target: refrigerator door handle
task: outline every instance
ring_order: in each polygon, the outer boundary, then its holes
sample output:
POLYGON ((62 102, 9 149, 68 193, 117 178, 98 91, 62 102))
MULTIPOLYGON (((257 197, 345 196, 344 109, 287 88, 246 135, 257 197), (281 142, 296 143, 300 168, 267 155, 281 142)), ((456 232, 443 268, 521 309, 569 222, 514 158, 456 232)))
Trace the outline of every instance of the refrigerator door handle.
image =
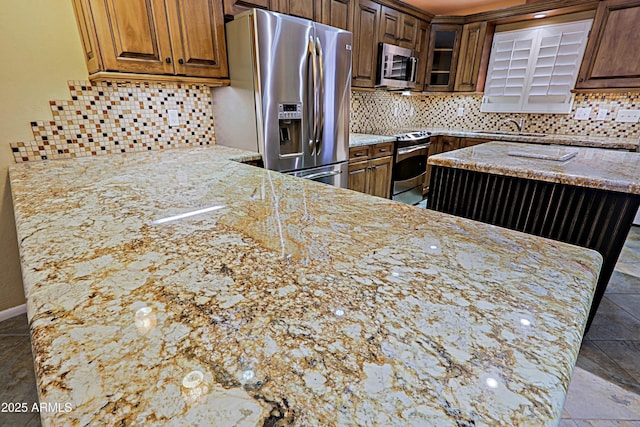
POLYGON ((318 109, 318 129, 316 139, 316 155, 319 155, 323 138, 325 114, 324 113, 324 94, 325 90, 324 73, 324 62, 323 51, 320 39, 316 36, 316 49, 318 57, 319 79, 318 109))
POLYGON ((317 115, 318 117, 317 106, 317 96, 318 84, 316 54, 316 46, 312 36, 310 36, 308 46, 308 59, 310 56, 310 63, 312 71, 312 88, 313 98, 308 100, 312 107, 312 131, 310 134, 309 145, 311 148, 311 156, 315 155, 317 136, 318 128, 317 115))

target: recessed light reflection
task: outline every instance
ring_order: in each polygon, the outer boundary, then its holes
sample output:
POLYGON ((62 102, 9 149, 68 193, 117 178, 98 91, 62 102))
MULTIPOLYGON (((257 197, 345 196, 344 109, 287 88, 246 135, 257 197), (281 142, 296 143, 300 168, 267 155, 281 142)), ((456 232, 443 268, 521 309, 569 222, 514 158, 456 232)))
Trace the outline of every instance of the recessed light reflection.
POLYGON ((438 247, 435 245, 430 245, 429 248, 433 250, 437 249, 438 247))
POLYGON ((136 311, 134 316, 135 324, 136 328, 141 335, 144 335, 152 331, 157 325, 157 319, 155 314, 152 308, 145 306, 136 311))
POLYGON ((204 379, 204 374, 200 371, 195 370, 190 372, 183 378, 182 383, 184 387, 189 389, 197 387, 204 379))
POLYGON ((546 17, 546 14, 542 13, 540 14, 536 14, 532 17, 535 19, 538 19, 546 17))
POLYGON ((497 380, 495 378, 489 377, 487 379, 486 377, 485 383, 488 387, 493 389, 497 388, 499 384, 497 380))
POLYGON ((345 313, 344 309, 340 308, 336 308, 338 309, 335 309, 334 313, 336 317, 344 317, 345 313))
POLYGON ((249 369, 242 372, 242 378, 243 382, 248 382, 252 380, 255 376, 255 372, 252 370, 249 369))
POLYGON ((531 326, 531 321, 527 319, 523 318, 520 319, 520 324, 524 326, 531 326))
POLYGON ((185 375, 182 380, 182 385, 184 388, 182 391, 182 395, 185 401, 189 405, 194 405, 203 402, 205 399, 205 395, 209 392, 209 388, 205 381, 203 372, 196 370, 194 370, 185 375))
POLYGON ((214 205, 209 207, 188 212, 152 221, 151 224, 156 225, 178 220, 205 213, 215 211, 226 207, 226 205, 214 205))

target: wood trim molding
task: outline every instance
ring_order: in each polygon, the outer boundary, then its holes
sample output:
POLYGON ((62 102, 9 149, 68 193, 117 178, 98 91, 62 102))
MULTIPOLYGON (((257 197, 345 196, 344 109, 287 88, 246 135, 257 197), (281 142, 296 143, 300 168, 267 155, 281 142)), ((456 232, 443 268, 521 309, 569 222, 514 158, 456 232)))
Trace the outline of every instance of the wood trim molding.
POLYGON ((181 83, 216 87, 229 86, 231 82, 227 79, 222 79, 204 78, 169 75, 137 74, 133 73, 108 72, 100 72, 89 75, 89 81, 104 81, 127 82, 149 82, 172 83, 181 83))

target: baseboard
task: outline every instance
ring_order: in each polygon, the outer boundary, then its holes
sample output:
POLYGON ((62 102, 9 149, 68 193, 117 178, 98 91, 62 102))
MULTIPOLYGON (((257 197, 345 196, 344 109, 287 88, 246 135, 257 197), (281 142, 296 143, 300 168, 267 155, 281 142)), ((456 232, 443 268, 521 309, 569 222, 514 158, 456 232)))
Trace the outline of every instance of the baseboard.
POLYGON ((24 304, 14 307, 1 311, 0 312, 0 321, 3 321, 14 317, 23 314, 27 312, 26 304, 24 304))

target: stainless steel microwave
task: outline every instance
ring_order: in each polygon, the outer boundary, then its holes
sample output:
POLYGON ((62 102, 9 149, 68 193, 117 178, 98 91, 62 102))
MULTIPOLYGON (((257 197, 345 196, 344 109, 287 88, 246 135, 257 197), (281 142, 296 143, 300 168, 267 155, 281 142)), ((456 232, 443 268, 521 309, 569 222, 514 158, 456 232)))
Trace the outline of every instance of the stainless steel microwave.
POLYGON ((379 50, 376 85, 391 88, 401 89, 410 88, 415 87, 418 62, 418 58, 414 57, 411 49, 385 43, 379 43, 379 50))

